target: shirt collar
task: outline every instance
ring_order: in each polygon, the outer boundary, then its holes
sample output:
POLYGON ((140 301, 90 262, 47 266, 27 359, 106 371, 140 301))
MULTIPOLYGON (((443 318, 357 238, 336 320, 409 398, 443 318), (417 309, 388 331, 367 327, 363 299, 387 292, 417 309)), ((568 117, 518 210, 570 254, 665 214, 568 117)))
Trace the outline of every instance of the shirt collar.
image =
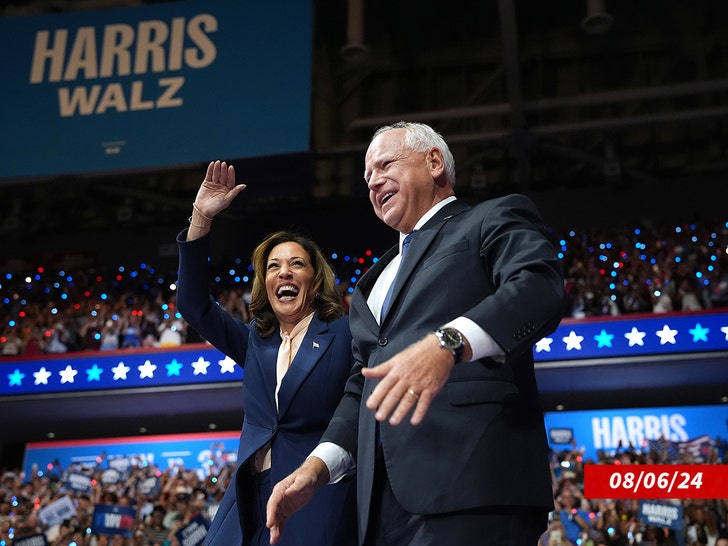
MULTIPOLYGON (((413 231, 417 231, 429 220, 442 208, 449 203, 456 200, 456 196, 450 196, 442 200, 437 203, 430 209, 419 219, 414 228, 413 231)), ((400 233, 399 244, 401 250, 403 241, 407 234, 400 233)))

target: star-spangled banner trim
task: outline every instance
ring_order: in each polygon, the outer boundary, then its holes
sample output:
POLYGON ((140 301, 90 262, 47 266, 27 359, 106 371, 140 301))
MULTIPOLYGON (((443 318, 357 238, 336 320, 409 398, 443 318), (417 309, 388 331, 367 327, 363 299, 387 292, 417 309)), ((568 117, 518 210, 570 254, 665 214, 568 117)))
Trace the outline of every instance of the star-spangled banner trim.
POLYGON ((728 312, 704 312, 700 313, 683 313, 630 316, 624 315, 609 318, 569 319, 563 321, 552 334, 538 341, 534 347, 534 361, 572 360, 579 359, 696 353, 728 350, 728 312))
POLYGON ((47 393, 84 392, 95 390, 166 386, 241 381, 244 372, 233 360, 207 344, 192 344, 172 350, 124 350, 104 352, 81 352, 64 355, 50 355, 44 359, 27 359, 17 358, 0 360, 0 396, 47 393))
MULTIPOLYGON (((18 358, 0 360, 0 396, 148 387, 241 381, 244 372, 233 360, 207 344, 191 344, 172 349, 146 351, 142 350, 128 350, 50 355, 46 358, 29 360, 18 358)), ((680 313, 581 319, 564 319, 553 333, 536 342, 533 350, 535 362, 579 360, 584 359, 715 352, 728 350, 728 311, 711 311, 699 313, 680 313)))

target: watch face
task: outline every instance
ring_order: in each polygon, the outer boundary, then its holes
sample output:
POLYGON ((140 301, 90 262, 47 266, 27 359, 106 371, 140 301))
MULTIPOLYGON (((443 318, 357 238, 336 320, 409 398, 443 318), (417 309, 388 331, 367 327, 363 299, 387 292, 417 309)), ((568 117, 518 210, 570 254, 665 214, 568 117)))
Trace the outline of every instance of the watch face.
POLYGON ((451 328, 446 328, 444 329, 438 329, 436 333, 440 341, 441 346, 451 352, 454 358, 455 364, 456 364, 461 360, 464 347, 464 341, 462 336, 459 331, 451 328))
POLYGON ((450 346, 454 346, 458 345, 458 341, 457 337, 452 331, 446 330, 445 330, 443 334, 444 341, 450 346))
POLYGON ((453 330, 449 329, 442 329, 442 338, 445 344, 449 346, 454 348, 458 348, 462 343, 462 336, 457 332, 453 330))

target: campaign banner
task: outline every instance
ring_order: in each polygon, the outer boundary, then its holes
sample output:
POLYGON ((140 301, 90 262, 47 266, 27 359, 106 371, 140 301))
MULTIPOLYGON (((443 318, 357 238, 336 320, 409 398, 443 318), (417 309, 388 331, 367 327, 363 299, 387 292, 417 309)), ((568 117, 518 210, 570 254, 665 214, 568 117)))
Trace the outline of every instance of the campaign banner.
POLYGON ((161 481, 159 477, 153 476, 138 481, 136 489, 140 494, 148 496, 152 496, 158 494, 161 489, 161 481))
POLYGON ((196 546, 202 543, 207 534, 208 528, 208 523, 199 515, 189 521, 189 524, 176 533, 176 537, 182 546, 196 546))
POLYGON ((77 511, 70 497, 65 495, 57 500, 41 508, 38 513, 39 520, 45 525, 48 526, 59 524, 66 520, 77 516, 77 511))
POLYGON ((122 535, 127 537, 131 537, 136 515, 136 508, 115 505, 101 504, 95 504, 92 523, 92 530, 94 534, 122 535))
MULTIPOLYGON (((236 462, 240 431, 223 432, 140 436, 103 439, 37 442, 26 444, 23 467, 26 476, 46 475, 56 468, 74 468, 86 466, 103 471, 108 470, 116 458, 125 458, 132 461, 132 468, 142 468, 148 473, 140 484, 142 490, 155 491, 160 487, 157 472, 182 468, 196 471, 203 478, 209 475, 216 475, 224 465, 236 462)), ((90 489, 90 477, 80 473, 68 471, 68 489, 79 490, 90 489)))
POLYGON ((84 493, 88 493, 92 491, 92 476, 77 472, 68 472, 66 479, 66 484, 69 490, 84 493))
POLYGON ((113 468, 108 469, 103 471, 101 477, 101 483, 104 485, 113 485, 123 481, 124 476, 117 470, 113 468))
POLYGON ((639 519, 646 525, 650 525, 669 528, 669 529, 678 530, 682 529, 683 513, 683 507, 678 503, 671 503, 644 501, 639 501, 638 514, 639 519))
POLYGON ((126 474, 132 467, 132 460, 128 457, 116 457, 108 461, 109 468, 115 470, 121 474, 126 474))
POLYGON ((188 0, 122 8, 77 11, 46 15, 0 18, 3 84, 0 88, 0 145, 3 150, 0 179, 188 165, 217 158, 227 160, 304 152, 309 150, 312 46, 312 2, 304 0, 188 0))
POLYGON ((551 449, 556 452, 577 449, 583 453, 584 460, 597 460, 600 452, 612 456, 619 452, 634 451, 646 452, 652 450, 660 453, 665 450, 665 462, 675 462, 681 452, 689 452, 700 463, 713 447, 725 451, 728 434, 728 405, 707 405, 702 406, 609 409, 551 412, 545 413, 545 423, 551 449))

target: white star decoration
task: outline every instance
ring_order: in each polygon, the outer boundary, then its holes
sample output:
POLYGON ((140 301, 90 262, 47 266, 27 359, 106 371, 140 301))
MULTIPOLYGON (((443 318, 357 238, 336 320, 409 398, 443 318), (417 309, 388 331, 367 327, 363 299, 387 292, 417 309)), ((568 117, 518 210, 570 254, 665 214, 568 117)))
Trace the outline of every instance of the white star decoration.
POLYGON ((639 331, 636 327, 632 327, 632 330, 629 332, 624 334, 625 338, 627 338, 629 342, 629 346, 631 347, 635 345, 644 346, 644 339, 646 332, 639 331))
POLYGON ((218 363, 220 367, 220 373, 234 373, 236 364, 235 361, 228 356, 226 356, 223 360, 219 360, 218 363))
POLYGON ((566 350, 569 351, 573 349, 580 350, 582 349, 581 344, 585 337, 577 335, 573 330, 565 337, 561 339, 566 345, 566 350))
POLYGON ((538 341, 535 346, 537 353, 544 352, 551 352, 551 345, 554 339, 546 337, 538 341))
POLYGON ((209 361, 204 360, 202 356, 200 356, 197 361, 193 362, 192 365, 194 369, 194 375, 198 375, 200 374, 207 375, 207 369, 210 365, 209 361))
POLYGON ((725 340, 728 341, 728 326, 726 326, 720 328, 721 332, 723 332, 725 335, 725 340))
POLYGON ((138 367, 140 375, 140 379, 147 378, 153 378, 154 371, 157 369, 157 366, 151 363, 150 360, 146 360, 144 364, 138 367))
POLYGON ((122 362, 120 362, 116 367, 112 368, 113 374, 113 380, 120 380, 118 379, 127 380, 127 375, 131 368, 127 366, 122 362))
POLYGON ((677 330, 670 329, 666 323, 662 329, 656 332, 655 331, 656 335, 660 337, 660 345, 665 345, 666 343, 675 344, 676 340, 675 338, 678 332, 677 330))
POLYGON ((38 372, 34 372, 33 374, 35 378, 35 385, 43 384, 44 385, 48 385, 48 380, 52 374, 43 366, 38 372))
POLYGON ((61 383, 74 383, 74 379, 78 371, 72 368, 69 363, 65 369, 60 371, 59 373, 61 377, 61 383))

